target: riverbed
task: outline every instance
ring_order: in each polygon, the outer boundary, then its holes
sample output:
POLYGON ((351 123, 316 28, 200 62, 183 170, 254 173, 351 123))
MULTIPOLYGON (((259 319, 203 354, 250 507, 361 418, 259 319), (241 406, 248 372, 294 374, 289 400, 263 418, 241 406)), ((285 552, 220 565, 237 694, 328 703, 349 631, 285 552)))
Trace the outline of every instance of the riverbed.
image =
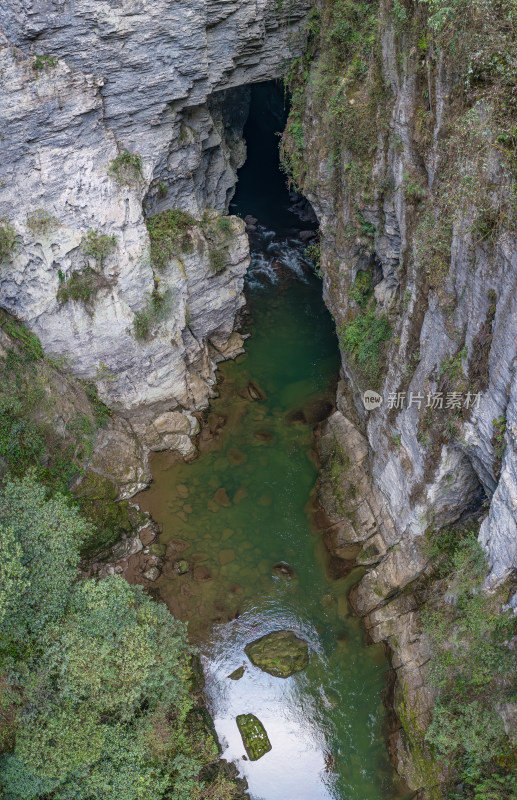
POLYGON ((323 303, 320 283, 296 230, 305 227, 288 209, 289 197, 277 187, 273 202, 264 192, 252 192, 268 159, 274 158, 272 140, 260 134, 256 119, 248 143, 250 151, 233 211, 250 210, 259 217, 251 239, 252 262, 247 279, 247 311, 241 329, 248 335, 245 354, 221 366, 217 394, 204 418, 199 458, 188 464, 164 452, 151 456, 153 483, 136 501, 162 526, 159 542, 165 552, 165 566, 153 589, 177 617, 188 622, 190 637, 200 651, 206 676, 206 697, 225 758, 235 762, 248 781, 253 800, 392 800, 401 796, 386 750, 382 695, 388 666, 382 646, 366 646, 362 628, 348 605, 347 594, 358 574, 337 578, 314 520, 313 489, 318 476, 313 433, 316 423, 331 412, 339 366, 339 353, 333 322, 323 303), (286 679, 274 677, 253 666, 243 651, 246 644, 273 630, 290 630, 310 644, 309 666, 286 679), (240 713, 254 713, 265 726, 273 749, 256 762, 247 759, 235 718, 240 713), (242 678, 233 680, 227 676, 244 666, 242 678), (252 158, 261 138, 261 159, 252 158))

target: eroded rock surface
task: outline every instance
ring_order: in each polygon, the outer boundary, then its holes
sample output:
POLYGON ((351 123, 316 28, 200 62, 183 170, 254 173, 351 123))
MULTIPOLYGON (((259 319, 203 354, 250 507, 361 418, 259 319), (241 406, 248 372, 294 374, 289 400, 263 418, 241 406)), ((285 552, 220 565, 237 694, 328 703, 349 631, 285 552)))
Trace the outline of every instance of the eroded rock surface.
MULTIPOLYGON (((115 6, 87 0, 65 7, 33 1, 4 4, 0 10, 0 144, 3 156, 0 162, 0 217, 15 228, 17 236, 14 257, 0 273, 0 305, 22 319, 40 338, 47 353, 68 359, 68 369, 82 378, 94 379, 104 400, 130 413, 132 428, 147 449, 173 448, 188 456, 192 431, 149 427, 154 415, 205 407, 210 394, 217 362, 240 353, 243 341, 233 332, 235 317, 243 303, 243 277, 250 259, 243 223, 234 218, 229 237, 225 269, 214 272, 210 262, 210 245, 201 227, 195 227, 192 252, 173 258, 159 274, 151 263, 144 215, 178 207, 200 219, 205 208, 226 211, 245 155, 242 132, 249 105, 249 83, 281 76, 285 59, 300 52, 304 40, 299 25, 310 5, 308 0, 296 0, 287 10, 263 0, 246 3, 159 0, 151 5, 125 2, 115 6), (59 286, 73 274, 90 269, 96 273, 96 293, 93 302, 57 301, 59 286), (168 305, 146 340, 135 338, 135 319, 147 308, 157 284, 168 305), (85 253, 83 238, 90 230, 115 239, 110 253, 99 259, 85 253), (137 170, 125 170, 120 181, 109 166, 126 150, 141 159, 137 170), (49 223, 35 227, 29 223, 35 214, 49 223)), ((127 486, 139 482, 124 475, 127 486)))

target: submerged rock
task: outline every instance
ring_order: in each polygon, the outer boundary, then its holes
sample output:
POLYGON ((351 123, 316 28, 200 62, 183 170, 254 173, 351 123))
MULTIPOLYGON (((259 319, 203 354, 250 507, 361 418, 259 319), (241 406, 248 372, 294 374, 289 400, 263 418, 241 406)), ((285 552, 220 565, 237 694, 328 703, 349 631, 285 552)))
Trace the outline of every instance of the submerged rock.
POLYGON ((266 396, 262 389, 253 381, 249 381, 247 388, 247 394, 250 399, 254 401, 265 401, 266 396))
POLYGON ((156 581, 160 575, 160 570, 157 566, 153 566, 143 573, 143 576, 147 581, 152 582, 156 581))
POLYGON ((289 579, 293 579, 296 574, 294 570, 287 562, 282 561, 273 565, 272 570, 273 574, 277 576, 289 579))
POLYGON ((226 489, 224 487, 220 487, 216 492, 214 496, 214 501, 219 505, 223 507, 231 507, 231 502, 228 496, 226 489))
POLYGON ((245 653, 253 664, 262 670, 276 677, 286 678, 299 671, 303 670, 309 662, 309 650, 308 643, 295 635, 292 631, 274 631, 245 646, 245 653))
POLYGON ((149 546, 149 554, 154 555, 161 557, 165 555, 166 550, 166 546, 160 543, 156 542, 149 546))
POLYGON ((272 749, 269 739, 264 727, 258 718, 252 714, 241 714, 236 717, 236 721, 241 735, 246 752, 250 760, 254 761, 259 759, 272 749))

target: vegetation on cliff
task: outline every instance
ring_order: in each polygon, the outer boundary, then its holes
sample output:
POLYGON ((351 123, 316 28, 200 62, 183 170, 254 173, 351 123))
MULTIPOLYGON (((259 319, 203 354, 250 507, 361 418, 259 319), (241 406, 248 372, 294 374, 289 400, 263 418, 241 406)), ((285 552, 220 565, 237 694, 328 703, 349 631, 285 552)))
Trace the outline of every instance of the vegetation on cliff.
POLYGON ((515 797, 517 793, 515 752, 517 736, 513 722, 511 705, 517 690, 517 653, 512 642, 517 632, 517 620, 510 609, 503 610, 508 594, 508 586, 487 593, 481 586, 488 572, 485 553, 477 540, 477 531, 468 528, 464 531, 445 529, 435 532, 430 537, 429 552, 435 568, 437 579, 443 582, 444 599, 428 603, 423 614, 425 628, 432 641, 431 679, 438 692, 432 722, 425 735, 439 764, 451 778, 451 785, 461 782, 462 789, 451 789, 450 798, 473 797, 483 800, 515 797))
MULTIPOLYGON (((458 347, 418 384, 428 391, 435 380, 439 390, 474 393, 486 389, 496 292, 488 277, 502 244, 515 229, 517 203, 517 7, 514 0, 320 0, 307 21, 307 54, 290 65, 286 79, 292 95, 292 109, 281 145, 284 168, 291 182, 319 202, 323 217, 320 268, 354 389, 365 389, 372 379, 382 388, 388 363, 393 381, 384 390, 405 393, 421 360, 422 324, 431 298, 448 336, 458 347), (455 257, 469 277, 484 261, 489 265, 481 286, 490 308, 478 334, 467 340, 455 311, 461 302, 455 257), (386 281, 374 294, 371 277, 382 278, 396 286, 392 294, 386 281)), ((433 645, 432 672, 438 697, 431 722, 427 717, 426 692, 422 689, 422 709, 416 708, 419 692, 400 690, 398 709, 414 763, 414 787, 426 787, 425 797, 497 799, 517 797, 515 722, 515 648, 508 645, 516 634, 511 612, 500 613, 508 598, 508 586, 490 594, 482 586, 488 570, 480 547, 471 537, 438 530, 433 555, 437 565, 430 585, 417 587, 428 596, 439 590, 447 600, 433 606, 427 621, 433 645)), ((463 425, 471 413, 451 410, 431 417, 424 408, 416 431, 425 464, 425 480, 415 484, 410 502, 426 504, 426 480, 432 481, 443 445, 463 444, 463 425)), ((493 419, 494 473, 498 479, 506 440, 506 415, 493 419)), ((397 464, 408 473, 417 460, 404 448, 397 464)), ((386 426, 386 438, 401 450, 401 436, 386 426)))
POLYGON ((191 649, 187 643, 185 626, 174 619, 163 605, 154 602, 140 589, 117 577, 98 580, 81 578, 81 558, 85 553, 97 551, 133 528, 136 518, 127 503, 116 503, 116 487, 87 469, 97 429, 108 422, 111 412, 98 398, 94 386, 62 377, 55 366, 44 357, 39 340, 22 325, 6 315, 1 316, 0 463, 2 474, 0 507, 0 794, 8 800, 88 800, 101 797, 107 800, 199 800, 208 796, 217 800, 232 800, 236 786, 216 768, 204 773, 219 753, 211 731, 199 711, 191 685, 191 649), (52 422, 53 397, 65 386, 70 396, 64 400, 72 409, 58 432, 52 422), (70 490, 79 477, 83 479, 77 497, 70 490), (83 411, 74 415, 74 402, 83 411))

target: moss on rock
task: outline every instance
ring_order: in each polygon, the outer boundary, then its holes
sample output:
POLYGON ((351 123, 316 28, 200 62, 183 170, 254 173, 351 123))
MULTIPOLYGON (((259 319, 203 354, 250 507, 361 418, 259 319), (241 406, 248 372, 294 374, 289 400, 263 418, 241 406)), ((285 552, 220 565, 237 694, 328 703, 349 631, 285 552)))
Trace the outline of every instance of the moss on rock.
POLYGON ((252 714, 241 714, 236 717, 236 721, 241 735, 246 752, 250 760, 254 761, 259 759, 272 749, 266 730, 258 718, 252 714))
POLYGON ((308 644, 290 631, 276 631, 262 637, 246 646, 245 651, 251 662, 262 670, 276 677, 286 678, 299 671, 303 670, 309 662, 309 651, 308 644))

